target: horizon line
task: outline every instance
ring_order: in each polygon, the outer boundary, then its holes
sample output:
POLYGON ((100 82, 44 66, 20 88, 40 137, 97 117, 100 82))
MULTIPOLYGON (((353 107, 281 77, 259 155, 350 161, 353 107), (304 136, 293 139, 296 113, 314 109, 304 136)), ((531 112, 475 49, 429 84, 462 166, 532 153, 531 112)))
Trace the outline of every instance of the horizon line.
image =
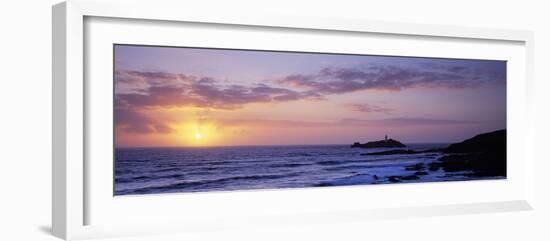
MULTIPOLYGON (((353 144, 337 144, 334 143, 330 144, 269 144, 247 145, 208 145, 186 146, 118 146, 114 146, 115 149, 120 148, 118 149, 129 148, 199 148, 222 147, 267 147, 271 146, 273 147, 296 146, 340 146, 345 145, 352 146, 353 144)), ((456 142, 415 142, 411 143, 404 143, 405 145, 428 144, 451 144, 456 142)))

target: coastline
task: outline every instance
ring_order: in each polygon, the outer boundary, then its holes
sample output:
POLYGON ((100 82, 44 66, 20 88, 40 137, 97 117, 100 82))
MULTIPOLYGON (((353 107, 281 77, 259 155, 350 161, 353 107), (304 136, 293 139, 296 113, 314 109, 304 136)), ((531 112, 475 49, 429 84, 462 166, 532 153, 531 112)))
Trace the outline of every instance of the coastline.
MULTIPOLYGON (((171 147, 167 148, 115 148, 115 195, 145 194, 179 192, 197 192, 312 187, 406 183, 481 180, 506 178, 506 173, 500 168, 492 168, 506 162, 505 155, 488 155, 494 152, 503 152, 498 148, 478 148, 485 146, 492 146, 490 142, 480 145, 476 141, 475 152, 467 148, 470 139, 481 141, 474 137, 458 143, 410 144, 405 148, 352 148, 348 145, 311 145, 245 146, 202 148, 171 147), (489 165, 478 165, 474 163, 484 163, 489 165)), ((498 138, 488 138, 494 141, 502 142, 502 135, 498 138)))

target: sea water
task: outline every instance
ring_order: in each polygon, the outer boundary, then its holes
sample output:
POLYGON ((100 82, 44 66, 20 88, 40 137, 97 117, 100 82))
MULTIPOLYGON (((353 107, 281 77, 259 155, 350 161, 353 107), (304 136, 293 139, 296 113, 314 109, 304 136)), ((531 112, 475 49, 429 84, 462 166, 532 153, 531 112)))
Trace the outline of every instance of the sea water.
MULTIPOLYGON (((441 157, 440 153, 404 154, 394 155, 360 155, 366 153, 390 150, 386 148, 376 148, 370 149, 352 148, 348 145, 310 145, 306 146, 250 146, 228 147, 128 148, 115 148, 115 195, 218 191, 333 186, 381 184, 397 182, 391 176, 414 176, 409 180, 398 180, 399 183, 408 182, 424 182, 466 180, 475 179, 468 173, 446 173, 441 170, 431 170, 424 168, 421 175, 415 175, 418 171, 410 167, 419 164, 425 166, 441 157)), ((447 144, 411 144, 406 149, 421 150, 447 147, 447 144)))

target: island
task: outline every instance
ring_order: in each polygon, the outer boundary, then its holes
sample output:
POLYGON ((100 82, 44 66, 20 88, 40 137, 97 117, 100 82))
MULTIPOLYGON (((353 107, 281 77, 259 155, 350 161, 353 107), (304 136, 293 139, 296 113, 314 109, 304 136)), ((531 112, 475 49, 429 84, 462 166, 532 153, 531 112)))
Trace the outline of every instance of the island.
POLYGON ((374 141, 369 142, 362 144, 358 142, 355 142, 352 146, 351 144, 351 148, 403 148, 407 146, 396 140, 392 139, 388 139, 387 135, 386 135, 384 140, 374 141))

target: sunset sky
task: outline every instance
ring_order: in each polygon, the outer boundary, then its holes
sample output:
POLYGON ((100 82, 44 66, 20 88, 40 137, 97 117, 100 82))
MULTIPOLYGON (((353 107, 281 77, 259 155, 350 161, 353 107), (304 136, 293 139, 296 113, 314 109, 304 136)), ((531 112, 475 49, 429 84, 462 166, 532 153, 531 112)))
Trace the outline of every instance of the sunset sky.
POLYGON ((115 45, 115 143, 117 147, 168 146, 298 145, 302 144, 348 144, 383 139, 385 134, 404 143, 427 143, 460 141, 479 133, 506 128, 506 62, 499 61, 397 57, 233 50, 115 45))

